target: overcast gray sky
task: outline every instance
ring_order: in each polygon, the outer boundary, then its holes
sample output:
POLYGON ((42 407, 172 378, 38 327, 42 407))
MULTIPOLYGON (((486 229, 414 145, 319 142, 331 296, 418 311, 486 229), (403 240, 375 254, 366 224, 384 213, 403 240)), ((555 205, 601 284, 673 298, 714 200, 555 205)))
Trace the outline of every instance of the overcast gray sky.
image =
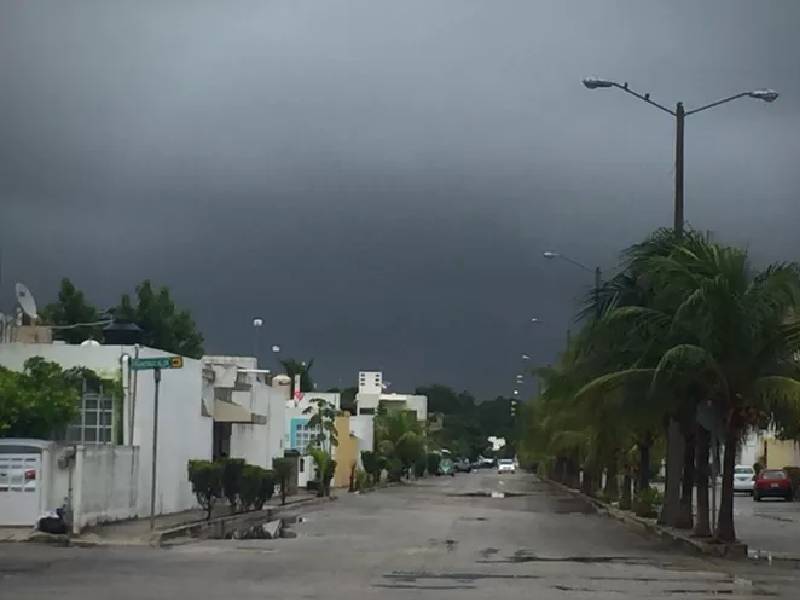
POLYGON ((689 222, 725 240, 749 246, 757 263, 798 258, 798 158, 800 154, 800 2, 785 1, 503 1, 433 0, 154 2, 0 0, 0 239, 5 263, 0 305, 11 308, 14 280, 26 281, 42 304, 53 299, 61 276, 68 276, 100 306, 110 305, 145 276, 170 287, 178 301, 192 310, 213 353, 248 354, 252 349, 251 317, 264 317, 260 347, 280 342, 286 356, 317 359, 314 369, 321 385, 354 385, 357 370, 381 368, 397 392, 435 381, 473 390, 482 398, 511 391, 521 351, 546 364, 556 356, 591 276, 568 264, 542 260, 542 250, 559 250, 611 270, 619 249, 671 221, 673 126, 669 116, 614 90, 586 91, 579 83, 586 74, 617 78, 669 105, 681 99, 690 107, 743 90, 771 86, 783 94, 773 105, 747 99, 687 119, 686 215, 689 222))

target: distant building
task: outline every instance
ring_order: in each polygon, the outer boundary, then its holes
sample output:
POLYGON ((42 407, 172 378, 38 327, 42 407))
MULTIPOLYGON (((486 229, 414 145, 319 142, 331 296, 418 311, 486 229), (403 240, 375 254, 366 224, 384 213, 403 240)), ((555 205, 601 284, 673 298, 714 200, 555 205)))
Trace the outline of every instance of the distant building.
POLYGON ((427 396, 423 395, 392 393, 385 393, 385 389, 389 386, 384 382, 382 371, 361 371, 358 378, 359 384, 356 398, 357 416, 373 416, 377 414, 379 407, 383 406, 388 410, 403 410, 415 412, 418 421, 425 422, 428 416, 427 409, 427 396))
POLYGON ((229 356, 203 356, 203 396, 204 404, 214 420, 213 441, 213 455, 215 459, 225 457, 244 459, 248 463, 271 469, 273 459, 282 457, 284 452, 284 435, 286 392, 270 385, 267 372, 257 368, 257 360, 253 357, 229 356))

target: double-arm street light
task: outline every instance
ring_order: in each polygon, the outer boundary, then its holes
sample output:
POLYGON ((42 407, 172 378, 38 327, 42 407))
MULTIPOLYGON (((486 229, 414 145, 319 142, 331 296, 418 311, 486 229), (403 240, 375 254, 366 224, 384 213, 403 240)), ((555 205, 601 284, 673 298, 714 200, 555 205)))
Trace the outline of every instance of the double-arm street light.
POLYGON ((597 315, 600 316, 600 305, 599 301, 600 297, 600 291, 602 283, 602 273, 599 266, 592 268, 579 261, 561 253, 552 251, 545 251, 543 254, 544 258, 552 260, 553 259, 562 259, 586 271, 594 274, 594 292, 597 315))
POLYGON ((612 80, 590 77, 583 80, 583 85, 589 89, 608 88, 617 88, 675 117, 676 129, 675 166, 674 215, 674 231, 679 234, 683 233, 684 217, 684 122, 686 117, 740 98, 754 98, 770 103, 777 99, 779 94, 771 89, 765 89, 742 92, 691 110, 685 110, 683 102, 677 102, 675 109, 673 110, 652 100, 649 93, 642 94, 630 89, 627 82, 621 84, 612 80))

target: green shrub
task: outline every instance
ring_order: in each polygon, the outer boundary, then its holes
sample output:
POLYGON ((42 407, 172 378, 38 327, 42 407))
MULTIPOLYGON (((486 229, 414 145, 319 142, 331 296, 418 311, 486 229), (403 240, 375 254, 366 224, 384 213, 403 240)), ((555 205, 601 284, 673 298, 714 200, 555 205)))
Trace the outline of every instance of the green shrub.
POLYGON ((362 463, 367 476, 371 478, 373 482, 378 482, 380 478, 380 471, 381 469, 378 455, 374 452, 370 451, 361 451, 361 457, 362 463))
POLYGON ((240 502, 243 508, 253 507, 260 508, 259 502, 261 494, 262 479, 264 470, 261 467, 253 465, 245 465, 241 472, 241 479, 239 493, 240 502))
POLYGON ((378 456, 377 462, 378 470, 377 470, 375 483, 380 483, 381 477, 384 470, 388 468, 388 463, 389 459, 382 456, 378 456))
POLYGON ((242 476, 242 471, 245 465, 244 459, 232 458, 227 458, 219 461, 222 466, 222 478, 223 492, 229 503, 231 511, 235 511, 239 502, 239 498, 242 476))
POLYGON ((647 488, 638 492, 635 496, 633 502, 633 510, 637 516, 652 518, 657 516, 657 507, 663 504, 663 494, 654 488, 647 488))
POLYGON ((401 461, 397 458, 392 458, 388 460, 387 466, 388 476, 388 480, 393 482, 397 482, 401 481, 403 473, 403 466, 401 461))
POLYGON ((261 501, 261 506, 274 495, 275 483, 275 471, 263 468, 262 473, 261 484, 259 498, 261 501))
POLYGON ((369 485, 369 477, 365 471, 358 468, 355 473, 355 485, 354 487, 356 491, 362 491, 366 489, 369 485))
POLYGON ((222 465, 205 460, 190 460, 188 466, 188 477, 199 504, 207 511, 207 519, 210 519, 215 501, 222 496, 222 465))
POLYGON ((438 473, 441 460, 441 454, 432 452, 427 454, 427 469, 429 474, 434 475, 438 473))

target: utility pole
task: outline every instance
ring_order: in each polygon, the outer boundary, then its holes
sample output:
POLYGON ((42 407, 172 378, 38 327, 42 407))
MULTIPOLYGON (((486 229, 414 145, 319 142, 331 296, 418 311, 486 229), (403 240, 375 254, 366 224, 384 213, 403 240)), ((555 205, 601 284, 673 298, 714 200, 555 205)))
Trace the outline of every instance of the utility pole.
POLYGON ((157 446, 158 424, 158 413, 159 391, 161 376, 161 369, 156 367, 153 371, 154 375, 155 388, 154 397, 153 422, 152 447, 151 491, 150 506, 150 531, 154 530, 155 526, 157 468, 157 446))
POLYGON ((684 132, 685 110, 682 102, 677 102, 675 114, 676 122, 675 172, 674 225, 674 230, 677 235, 682 235, 684 227, 684 132))

